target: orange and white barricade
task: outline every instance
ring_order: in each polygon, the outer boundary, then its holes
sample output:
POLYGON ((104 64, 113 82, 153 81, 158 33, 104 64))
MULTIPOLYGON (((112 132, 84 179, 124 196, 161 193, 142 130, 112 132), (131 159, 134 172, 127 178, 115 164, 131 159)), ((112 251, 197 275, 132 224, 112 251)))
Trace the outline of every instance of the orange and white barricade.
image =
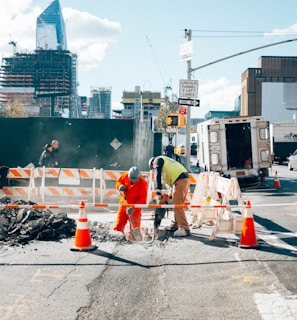
POLYGON ((61 168, 36 168, 36 177, 41 178, 41 184, 39 188, 41 200, 44 202, 46 198, 77 198, 91 198, 94 203, 96 198, 99 194, 99 190, 96 186, 96 179, 100 179, 100 174, 95 168, 91 169, 62 168, 61 168), (85 180, 89 186, 85 186, 85 180))
POLYGON ((35 186, 34 171, 34 166, 29 168, 9 168, 7 176, 9 186, 5 186, 1 189, 6 195, 8 197, 14 199, 18 199, 35 200, 38 194, 38 190, 35 186))

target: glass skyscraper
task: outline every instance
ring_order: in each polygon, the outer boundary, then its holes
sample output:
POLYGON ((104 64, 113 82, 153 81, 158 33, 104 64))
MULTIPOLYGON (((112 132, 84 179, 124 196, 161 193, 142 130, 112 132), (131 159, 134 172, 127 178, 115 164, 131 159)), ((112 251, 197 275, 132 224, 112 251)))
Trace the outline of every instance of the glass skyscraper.
POLYGON ((55 50, 67 50, 67 41, 66 36, 65 25, 63 17, 59 0, 55 0, 37 17, 36 36, 36 49, 55 50))

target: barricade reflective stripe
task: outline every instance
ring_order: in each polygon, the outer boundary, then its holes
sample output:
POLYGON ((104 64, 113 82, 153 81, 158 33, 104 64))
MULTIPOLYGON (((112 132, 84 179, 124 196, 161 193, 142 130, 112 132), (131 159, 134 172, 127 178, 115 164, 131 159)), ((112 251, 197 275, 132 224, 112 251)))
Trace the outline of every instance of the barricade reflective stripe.
MULTIPOLYGON (((92 179, 94 177, 94 173, 96 178, 96 171, 97 171, 99 170, 89 169, 79 169, 80 177, 83 179, 92 179)), ((98 177, 99 179, 99 174, 98 177)))
POLYGON ((104 198, 110 198, 114 197, 118 198, 121 197, 121 196, 118 190, 116 189, 110 189, 106 191, 103 195, 104 198))
POLYGON ((79 197, 90 197, 93 195, 93 191, 94 191, 96 196, 99 196, 99 189, 95 188, 97 189, 94 190, 91 188, 71 187, 43 187, 42 190, 45 196, 54 196, 79 197))
POLYGON ((30 192, 35 195, 37 195, 37 190, 36 188, 32 189, 30 189, 27 187, 3 187, 2 190, 7 196, 14 197, 19 196, 26 197, 28 194, 30 192))
POLYGON ((103 170, 103 178, 106 180, 116 180, 126 171, 109 171, 103 170))
POLYGON ((43 171, 43 168, 36 168, 35 173, 35 177, 43 177, 43 176, 47 178, 58 178, 59 176, 60 169, 58 168, 45 168, 43 171))
POLYGON ((31 171, 34 169, 28 168, 10 168, 7 175, 7 178, 11 179, 16 178, 27 178, 27 179, 31 177, 31 171))

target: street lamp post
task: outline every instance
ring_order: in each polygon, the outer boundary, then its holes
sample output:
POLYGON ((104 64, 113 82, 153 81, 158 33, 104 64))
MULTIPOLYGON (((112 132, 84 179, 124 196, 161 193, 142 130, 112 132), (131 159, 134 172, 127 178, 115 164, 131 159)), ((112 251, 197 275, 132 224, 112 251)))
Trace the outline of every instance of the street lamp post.
MULTIPOLYGON (((191 172, 190 153, 190 148, 191 150, 190 143, 190 137, 191 117, 191 106, 188 106, 187 108, 187 112, 186 131, 186 167, 189 172, 191 172)), ((190 59, 188 60, 187 61, 187 80, 191 80, 191 59, 190 59)), ((185 33, 185 35, 188 39, 188 41, 191 41, 192 34, 191 30, 187 30, 186 28, 185 33)))

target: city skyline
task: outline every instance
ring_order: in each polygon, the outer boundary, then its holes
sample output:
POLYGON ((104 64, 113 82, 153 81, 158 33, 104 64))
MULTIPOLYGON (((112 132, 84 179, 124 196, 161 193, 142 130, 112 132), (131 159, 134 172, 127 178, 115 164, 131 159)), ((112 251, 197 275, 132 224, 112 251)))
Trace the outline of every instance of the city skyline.
MULTIPOLYGON (((191 0, 184 4, 167 0, 159 2, 154 0, 150 2, 126 0, 124 4, 120 0, 98 2, 94 0, 82 1, 59 0, 65 21, 68 49, 73 53, 78 54, 78 94, 89 97, 92 87, 112 87, 112 109, 119 109, 123 91, 133 91, 136 86, 141 86, 143 90, 159 91, 163 94, 166 86, 173 87, 167 93, 179 95, 179 80, 187 78, 186 62, 179 62, 179 53, 180 45, 186 42, 184 28, 192 29, 193 50, 192 67, 194 68, 246 50, 297 37, 296 33, 297 27, 295 15, 297 4, 264 0, 260 2, 253 0, 248 5, 232 0, 223 3, 218 0, 213 0, 208 3, 191 0)), ((240 95, 241 75, 247 68, 254 68, 258 66, 258 58, 265 55, 296 56, 297 42, 287 44, 275 46, 224 61, 194 72, 191 78, 199 81, 198 97, 200 101, 200 108, 192 108, 192 117, 202 117, 210 110, 232 110, 236 99, 240 95)), ((1 33, 0 51, 3 56, 12 55, 12 48, 9 44, 10 40, 16 42, 16 50, 26 51, 35 51, 35 38, 36 18, 53 2, 46 0, 10 0, 11 5, 5 4, 1 14, 1 33)))

